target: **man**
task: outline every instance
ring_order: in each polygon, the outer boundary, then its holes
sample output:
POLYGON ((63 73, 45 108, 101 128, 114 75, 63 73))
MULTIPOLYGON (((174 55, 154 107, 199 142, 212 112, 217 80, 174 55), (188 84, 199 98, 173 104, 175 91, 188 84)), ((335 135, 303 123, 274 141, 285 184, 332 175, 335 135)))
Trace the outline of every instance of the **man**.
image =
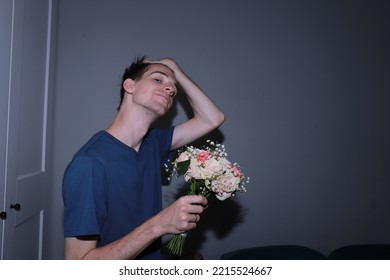
POLYGON ((185 232, 194 228, 207 204, 207 200, 202 196, 183 196, 166 208, 162 210, 161 185, 161 169, 168 157, 170 151, 186 145, 220 126, 224 120, 224 115, 204 92, 183 72, 173 59, 164 59, 157 61, 146 61, 142 58, 135 61, 126 70, 123 76, 120 107, 118 113, 110 127, 97 133, 78 151, 65 171, 63 185, 63 195, 65 207, 64 227, 65 235, 65 259, 160 259, 160 236, 185 232), (172 106, 177 90, 177 82, 182 87, 193 110, 193 117, 173 128, 165 129, 151 129, 151 125, 160 117, 164 116, 172 106))

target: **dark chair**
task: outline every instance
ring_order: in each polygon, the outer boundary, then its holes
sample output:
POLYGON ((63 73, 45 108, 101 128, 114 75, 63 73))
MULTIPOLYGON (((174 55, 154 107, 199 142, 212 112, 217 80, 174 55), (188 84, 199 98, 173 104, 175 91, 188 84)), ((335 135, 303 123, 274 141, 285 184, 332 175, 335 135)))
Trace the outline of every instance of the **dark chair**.
POLYGON ((221 255, 221 260, 287 260, 322 260, 327 259, 325 255, 313 249, 304 246, 294 245, 275 245, 273 246, 266 246, 256 247, 241 249, 225 253, 226 254, 221 255))
POLYGON ((390 244, 356 244, 354 245, 344 246, 333 251, 329 254, 328 258, 334 260, 390 260, 390 244))

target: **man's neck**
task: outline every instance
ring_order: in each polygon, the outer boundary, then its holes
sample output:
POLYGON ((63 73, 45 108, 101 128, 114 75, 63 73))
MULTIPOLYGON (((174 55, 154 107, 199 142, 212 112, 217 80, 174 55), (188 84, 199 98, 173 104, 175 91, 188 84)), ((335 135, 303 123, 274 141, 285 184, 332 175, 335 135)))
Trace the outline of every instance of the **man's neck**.
POLYGON ((138 151, 141 145, 144 138, 150 127, 153 122, 151 119, 145 116, 141 116, 135 113, 120 111, 109 128, 106 129, 106 131, 119 140, 128 146, 138 151))

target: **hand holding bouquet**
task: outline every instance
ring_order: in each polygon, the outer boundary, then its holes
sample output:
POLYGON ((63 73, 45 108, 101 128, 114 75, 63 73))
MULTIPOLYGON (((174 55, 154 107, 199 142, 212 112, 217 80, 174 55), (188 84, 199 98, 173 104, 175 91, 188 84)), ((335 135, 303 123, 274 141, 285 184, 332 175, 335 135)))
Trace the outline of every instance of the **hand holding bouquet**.
MULTIPOLYGON (((218 144, 208 140, 208 146, 201 149, 191 146, 187 146, 179 151, 178 156, 173 163, 173 169, 172 174, 184 177, 185 181, 189 183, 189 190, 188 194, 193 195, 202 195, 206 197, 213 193, 218 199, 222 201, 232 196, 237 192, 246 192, 245 184, 249 182, 249 177, 245 177, 237 163, 232 163, 228 160, 224 145, 218 144)), ((184 242, 186 237, 186 233, 176 234, 168 244, 168 248, 174 253, 180 256, 183 252, 184 242)))

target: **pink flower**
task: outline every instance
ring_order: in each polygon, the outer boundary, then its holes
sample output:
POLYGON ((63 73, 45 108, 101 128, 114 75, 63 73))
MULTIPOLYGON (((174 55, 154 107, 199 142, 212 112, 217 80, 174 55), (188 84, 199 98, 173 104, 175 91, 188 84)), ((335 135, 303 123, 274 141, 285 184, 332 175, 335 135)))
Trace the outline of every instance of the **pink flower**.
POLYGON ((202 151, 203 152, 199 152, 196 156, 196 157, 198 161, 199 162, 203 164, 209 157, 209 153, 202 151))
POLYGON ((232 165, 232 172, 234 176, 241 178, 243 177, 243 173, 241 171, 236 165, 232 165))

